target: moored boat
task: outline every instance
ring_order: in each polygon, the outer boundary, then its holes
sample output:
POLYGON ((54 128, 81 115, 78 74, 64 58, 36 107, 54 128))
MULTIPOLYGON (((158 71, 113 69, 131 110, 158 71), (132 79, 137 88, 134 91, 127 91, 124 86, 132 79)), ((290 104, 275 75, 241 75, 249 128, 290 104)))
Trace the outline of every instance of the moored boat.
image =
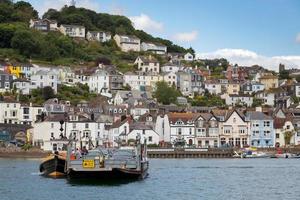
POLYGON ((43 175, 49 177, 55 178, 64 177, 65 175, 66 154, 65 152, 59 152, 61 153, 56 152, 55 153, 50 155, 44 159, 40 165, 40 167, 39 169, 42 174, 43 175))
POLYGON ((101 180, 110 179, 141 179, 145 178, 148 174, 149 161, 147 159, 146 142, 143 144, 140 143, 140 138, 137 137, 136 146, 115 148, 97 148, 89 151, 80 156, 72 156, 72 151, 73 147, 70 147, 68 151, 67 158, 66 174, 69 179, 84 178, 101 180))

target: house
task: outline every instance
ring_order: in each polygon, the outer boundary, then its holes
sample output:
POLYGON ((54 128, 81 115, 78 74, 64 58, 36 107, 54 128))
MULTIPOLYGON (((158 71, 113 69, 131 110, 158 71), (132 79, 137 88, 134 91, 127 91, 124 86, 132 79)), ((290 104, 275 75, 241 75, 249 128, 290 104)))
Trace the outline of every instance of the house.
POLYGON ((226 78, 230 81, 244 82, 243 81, 245 80, 246 76, 246 74, 244 68, 237 65, 231 66, 233 65, 229 65, 227 68, 226 72, 225 73, 226 78))
POLYGON ((157 42, 157 44, 145 42, 142 42, 141 45, 141 51, 147 51, 157 54, 166 54, 167 52, 167 47, 165 45, 159 44, 157 42))
POLYGON ((275 145, 275 131, 273 125, 273 118, 270 116, 265 115, 264 113, 255 111, 256 112, 249 112, 246 114, 248 119, 250 120, 250 142, 251 146, 256 147, 274 147, 275 145))
POLYGON ((225 101, 226 105, 230 106, 245 105, 248 107, 251 107, 253 103, 253 97, 250 95, 245 94, 241 94, 237 95, 235 94, 227 95, 226 93, 225 97, 225 101))
POLYGON ((191 74, 190 74, 186 72, 181 71, 177 73, 177 87, 181 92, 184 96, 192 96, 193 94, 191 84, 191 74))
POLYGON ((191 78, 191 88, 193 93, 202 93, 203 91, 203 82, 204 78, 201 73, 198 69, 195 69, 191 67, 187 67, 183 70, 186 72, 190 74, 191 78))
POLYGON ((289 96, 278 96, 280 97, 276 97, 275 100, 275 107, 277 107, 285 109, 290 107, 293 101, 291 97, 289 96))
POLYGON ((61 84, 69 86, 72 86, 79 82, 76 78, 75 72, 69 67, 60 67, 59 69, 59 73, 58 78, 61 84))
POLYGON ((265 91, 260 91, 255 94, 255 96, 256 98, 261 100, 263 105, 274 106, 275 104, 275 93, 271 91, 267 91, 263 90, 265 91))
POLYGON ((270 73, 266 73, 264 74, 259 78, 259 82, 262 84, 264 84, 265 88, 265 90, 268 90, 273 88, 277 88, 279 84, 278 81, 278 77, 270 73))
POLYGON ((98 69, 98 70, 88 78, 88 84, 90 92, 94 92, 98 94, 101 94, 107 96, 109 92, 109 73, 102 69, 98 69))
POLYGON ((124 119, 121 119, 116 121, 110 126, 108 128, 107 141, 106 146, 113 147, 115 147, 119 145, 118 143, 123 142, 121 143, 128 142, 128 137, 127 139, 128 134, 130 131, 130 120, 127 118, 124 119))
POLYGON ((10 88, 11 90, 13 85, 12 82, 13 84, 13 79, 14 79, 13 75, 10 74, 6 72, 0 71, 0 92, 3 92, 10 91, 10 88))
POLYGON ((163 79, 164 82, 165 80, 166 84, 167 82, 169 86, 173 86, 177 87, 177 74, 173 72, 167 72, 165 73, 161 73, 161 75, 163 79))
POLYGON ((253 81, 251 82, 245 82, 245 83, 241 85, 241 92, 242 90, 244 94, 248 94, 251 95, 260 91, 263 91, 265 89, 264 85, 258 82, 253 81))
POLYGON ((88 31, 86 35, 86 39, 90 41, 97 41, 103 43, 103 42, 107 42, 111 40, 111 34, 109 32, 99 31, 88 31))
POLYGON ((121 48, 121 51, 127 52, 130 51, 135 51, 139 52, 140 50, 140 44, 141 42, 139 38, 133 35, 129 36, 130 35, 122 35, 116 34, 114 37, 115 43, 116 41, 117 46, 121 48))
POLYGON ((45 19, 36 19, 38 20, 31 19, 29 23, 30 23, 29 27, 40 31, 46 32, 53 31, 57 31, 58 27, 57 26, 57 21, 53 20, 45 19))
POLYGON ((206 90, 211 94, 218 95, 222 93, 222 86, 217 80, 211 79, 213 80, 208 80, 204 81, 204 86, 205 90, 206 90))
POLYGON ((195 122, 197 118, 198 120, 199 114, 193 113, 169 113, 168 115, 167 113, 170 129, 170 142, 174 145, 180 144, 190 146, 196 145, 195 130, 195 122))
POLYGON ((164 72, 172 72, 176 73, 184 68, 182 66, 170 63, 168 63, 166 64, 161 67, 161 71, 164 72))
POLYGON ((17 92, 21 94, 28 95, 30 94, 31 88, 31 84, 29 80, 26 79, 22 79, 21 78, 13 80, 12 84, 12 88, 15 89, 16 89, 17 92))
POLYGON ((195 128, 196 146, 199 147, 203 148, 214 147, 218 147, 219 145, 219 127, 217 118, 212 114, 210 113, 201 113, 195 121, 195 128))
POLYGON ((300 97, 300 83, 296 83, 294 87, 294 93, 296 97, 300 97))
POLYGON ((246 120, 246 118, 242 112, 235 110, 229 110, 224 113, 224 115, 222 114, 219 119, 219 127, 220 133, 219 131, 220 139, 220 146, 241 147, 245 147, 249 146, 250 142, 250 125, 249 121, 246 120))
POLYGON ((157 82, 163 80, 162 76, 158 75, 155 73, 146 73, 148 74, 141 72, 137 73, 131 72, 126 72, 124 75, 124 86, 128 85, 132 88, 131 89, 142 91, 146 91, 146 88, 150 88, 150 90, 154 90, 157 82))
POLYGON ((143 144, 145 140, 147 144, 154 145, 158 145, 159 143, 159 134, 145 124, 140 122, 135 122, 130 124, 130 131, 127 136, 127 141, 130 140, 136 140, 137 136, 140 135, 142 144, 143 144))
POLYGON ((31 88, 34 89, 39 88, 43 88, 48 86, 52 88, 55 94, 56 93, 57 93, 58 78, 58 74, 51 70, 48 71, 44 70, 40 70, 31 76, 31 88))
POLYGON ((155 128, 154 130, 158 133, 159 133, 159 141, 161 146, 168 146, 166 145, 171 144, 171 127, 169 122, 169 118, 167 114, 163 115, 158 115, 156 119, 155 128))
POLYGON ((84 26, 76 25, 69 25, 61 24, 59 28, 60 32, 63 34, 73 38, 79 38, 84 39, 85 37, 85 28, 84 26))
POLYGON ((233 81, 231 82, 230 82, 225 86, 227 86, 226 90, 226 94, 231 95, 238 95, 240 91, 240 83, 233 81))
POLYGON ((187 61, 193 61, 194 59, 194 55, 188 52, 189 53, 184 54, 184 60, 187 61))
POLYGON ((291 118, 289 117, 291 116, 286 116, 285 118, 277 117, 274 118, 274 126, 273 124, 275 131, 275 146, 278 147, 283 146, 287 146, 295 144, 295 135, 296 131, 291 118))
POLYGON ((148 108, 144 105, 140 103, 139 104, 135 106, 130 109, 130 113, 133 117, 133 119, 138 120, 140 116, 144 115, 145 114, 150 112, 149 109, 150 108, 148 108))
POLYGON ((14 101, 4 101, 0 102, 0 123, 11 124, 19 124, 21 106, 20 102, 14 101))
POLYGON ((155 73, 159 73, 160 71, 160 64, 159 62, 154 56, 150 55, 148 56, 138 56, 134 63, 135 64, 138 66, 138 70, 146 73, 148 72, 155 73))

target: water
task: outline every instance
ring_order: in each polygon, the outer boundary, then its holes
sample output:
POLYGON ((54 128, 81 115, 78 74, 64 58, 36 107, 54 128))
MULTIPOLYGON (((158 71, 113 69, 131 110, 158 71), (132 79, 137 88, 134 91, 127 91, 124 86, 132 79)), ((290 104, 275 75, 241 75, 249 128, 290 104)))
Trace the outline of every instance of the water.
POLYGON ((72 200, 78 199, 87 200, 104 200, 141 199, 162 200, 166 199, 179 200, 184 199, 188 200, 195 199, 215 200, 230 199, 238 200, 283 199, 300 199, 300 189, 299 185, 300 177, 300 159, 189 159, 180 160, 172 159, 156 159, 150 161, 150 174, 148 178, 142 181, 130 182, 122 181, 124 182, 97 183, 93 182, 70 182, 65 179, 52 179, 41 177, 38 172, 39 160, 7 159, 0 159, 0 200, 29 200, 33 199, 46 200, 53 200, 57 199, 72 200))

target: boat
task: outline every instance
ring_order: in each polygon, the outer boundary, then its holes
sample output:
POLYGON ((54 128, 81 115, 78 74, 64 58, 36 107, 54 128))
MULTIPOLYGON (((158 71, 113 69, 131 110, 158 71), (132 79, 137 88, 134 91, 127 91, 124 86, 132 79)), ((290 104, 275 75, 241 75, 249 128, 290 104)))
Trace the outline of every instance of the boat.
POLYGON ((42 174, 42 175, 53 178, 58 178, 63 177, 66 175, 65 172, 66 156, 66 152, 58 152, 56 151, 55 153, 50 155, 44 159, 40 165, 39 169, 42 174))
MULTIPOLYGON (((136 140, 136 146, 113 148, 97 148, 84 153, 80 156, 74 156, 74 151, 72 150, 77 148, 72 145, 68 147, 66 171, 67 179, 94 179, 101 180, 110 179, 108 180, 117 179, 142 179, 146 178, 148 174, 149 162, 147 158, 146 141, 144 141, 144 144, 141 144, 139 135, 136 140)), ((74 144, 76 145, 76 141, 74 144)))
POLYGON ((241 149, 241 150, 237 152, 238 151, 234 151, 233 159, 234 158, 269 158, 270 156, 269 154, 262 152, 258 152, 256 148, 252 147, 252 148, 241 149))
POLYGON ((284 153, 283 154, 283 150, 279 148, 278 147, 276 154, 272 155, 272 158, 283 158, 287 159, 296 158, 300 158, 300 155, 299 154, 287 153, 288 152, 284 153))

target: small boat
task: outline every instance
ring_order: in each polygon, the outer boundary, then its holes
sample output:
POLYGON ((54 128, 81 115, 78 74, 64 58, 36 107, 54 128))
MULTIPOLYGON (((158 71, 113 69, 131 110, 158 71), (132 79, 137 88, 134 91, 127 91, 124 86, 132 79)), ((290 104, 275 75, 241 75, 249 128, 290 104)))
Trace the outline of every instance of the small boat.
POLYGON ((52 154, 44 159, 40 165, 40 167, 39 169, 42 174, 43 175, 48 177, 55 178, 64 177, 65 175, 66 154, 65 152, 54 152, 56 153, 52 154))
POLYGON ((131 179, 143 179, 148 176, 148 172, 149 162, 147 158, 146 143, 142 144, 140 142, 140 137, 137 137, 135 146, 128 147, 110 148, 98 148, 90 150, 79 157, 72 155, 72 149, 77 149, 71 146, 68 149, 67 159, 66 174, 69 179, 95 179, 100 181, 105 180, 122 179, 120 180, 131 179))

